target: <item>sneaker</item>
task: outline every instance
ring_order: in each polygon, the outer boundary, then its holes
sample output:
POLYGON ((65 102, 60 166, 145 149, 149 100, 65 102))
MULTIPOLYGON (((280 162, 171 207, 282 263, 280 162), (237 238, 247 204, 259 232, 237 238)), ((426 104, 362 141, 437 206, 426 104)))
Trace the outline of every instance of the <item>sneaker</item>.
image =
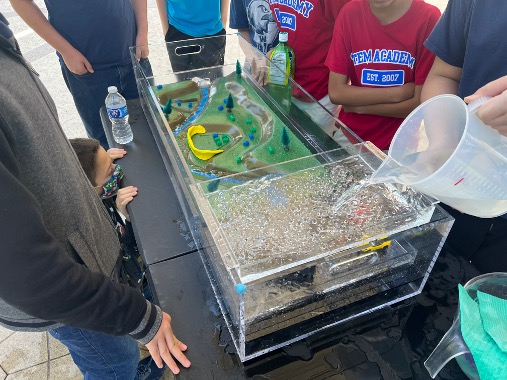
POLYGON ((167 367, 166 368, 165 362, 163 368, 158 368, 155 362, 150 355, 140 361, 138 365, 137 372, 136 380, 156 380, 160 379, 163 375, 167 367))

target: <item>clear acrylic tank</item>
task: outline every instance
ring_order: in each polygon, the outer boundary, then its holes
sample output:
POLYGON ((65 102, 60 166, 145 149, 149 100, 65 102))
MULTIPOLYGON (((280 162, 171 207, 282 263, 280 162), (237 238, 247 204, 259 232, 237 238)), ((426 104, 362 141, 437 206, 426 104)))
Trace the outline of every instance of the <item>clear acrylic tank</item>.
MULTIPOLYGON (((167 49, 175 49, 174 44, 150 45, 150 57, 153 73, 145 73, 133 55, 141 102, 169 173, 178 186, 178 195, 240 359, 245 361, 306 337, 314 333, 407 299, 421 292, 442 245, 454 220, 430 199, 407 187, 394 184, 370 184, 368 178, 380 165, 385 155, 370 143, 361 141, 343 125, 338 124, 355 144, 340 146, 293 103, 289 109, 280 106, 270 92, 269 84, 259 84, 254 76, 269 66, 270 62, 238 35, 227 35, 224 65, 174 73, 167 55, 167 49)), ((306 101, 316 107, 321 106, 293 82, 306 101)), ((200 39, 175 44, 200 46, 200 39)))

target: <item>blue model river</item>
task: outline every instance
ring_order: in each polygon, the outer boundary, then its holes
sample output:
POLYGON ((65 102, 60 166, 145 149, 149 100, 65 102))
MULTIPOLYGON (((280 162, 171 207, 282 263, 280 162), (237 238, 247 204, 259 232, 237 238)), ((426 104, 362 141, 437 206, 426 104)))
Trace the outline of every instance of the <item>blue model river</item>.
POLYGON ((208 87, 205 87, 201 88, 201 100, 198 107, 194 113, 179 127, 175 129, 174 134, 176 136, 188 127, 190 123, 191 123, 197 118, 198 118, 205 108, 209 99, 209 89, 208 87))

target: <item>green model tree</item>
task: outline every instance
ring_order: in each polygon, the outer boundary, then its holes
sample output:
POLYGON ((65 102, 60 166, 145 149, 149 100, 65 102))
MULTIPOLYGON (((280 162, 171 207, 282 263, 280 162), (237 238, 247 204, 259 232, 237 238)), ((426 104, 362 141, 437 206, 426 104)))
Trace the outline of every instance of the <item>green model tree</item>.
POLYGON ((285 126, 284 126, 282 130, 281 142, 284 148, 284 150, 289 150, 290 148, 289 146, 290 142, 290 138, 287 130, 285 126))
POLYGON ((166 114, 171 114, 172 110, 172 99, 169 99, 166 104, 163 108, 163 113, 166 114))
POLYGON ((233 98, 231 94, 230 93, 227 99, 226 107, 228 112, 231 112, 232 108, 234 108, 234 103, 233 98))
POLYGON ((239 78, 241 76, 242 72, 241 66, 239 60, 237 60, 236 67, 236 74, 239 78))

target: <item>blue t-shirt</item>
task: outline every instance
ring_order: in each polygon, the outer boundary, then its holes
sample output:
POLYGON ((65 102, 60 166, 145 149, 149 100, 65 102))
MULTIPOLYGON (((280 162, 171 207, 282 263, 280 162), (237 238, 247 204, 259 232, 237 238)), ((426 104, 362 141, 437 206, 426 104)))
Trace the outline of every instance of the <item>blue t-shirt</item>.
MULTIPOLYGON (((484 85, 507 74, 507 50, 505 46, 505 37, 507 33, 507 24, 501 15, 507 15, 507 2, 492 0, 450 0, 445 11, 429 37, 425 42, 425 46, 443 61, 453 66, 462 68, 462 73, 457 95, 463 98, 474 93, 484 85)), ((507 214, 503 214, 502 218, 507 218, 507 214)))
POLYGON ((130 0, 88 0, 84 1, 70 0, 45 0, 50 23, 68 42, 85 56, 95 69, 130 63, 129 47, 134 46, 136 37, 136 26, 134 13, 130 0))
POLYGON ((175 27, 177 30, 193 37, 201 37, 214 35, 221 31, 224 27, 221 20, 221 0, 167 0, 167 7, 168 19, 170 26, 175 27))
POLYGON ((447 7, 432 33, 426 41, 425 46, 445 62, 453 66, 462 68, 462 74, 457 96, 463 97, 473 94, 475 91, 489 82, 507 74, 507 48, 505 48, 505 39, 507 35, 507 23, 502 16, 507 14, 507 1, 487 0, 449 0, 447 7))
POLYGON ((276 46, 278 42, 278 30, 276 22, 270 9, 268 0, 232 0, 230 6, 230 27, 234 29, 248 29, 250 34, 251 44, 264 54, 268 51, 276 46))

